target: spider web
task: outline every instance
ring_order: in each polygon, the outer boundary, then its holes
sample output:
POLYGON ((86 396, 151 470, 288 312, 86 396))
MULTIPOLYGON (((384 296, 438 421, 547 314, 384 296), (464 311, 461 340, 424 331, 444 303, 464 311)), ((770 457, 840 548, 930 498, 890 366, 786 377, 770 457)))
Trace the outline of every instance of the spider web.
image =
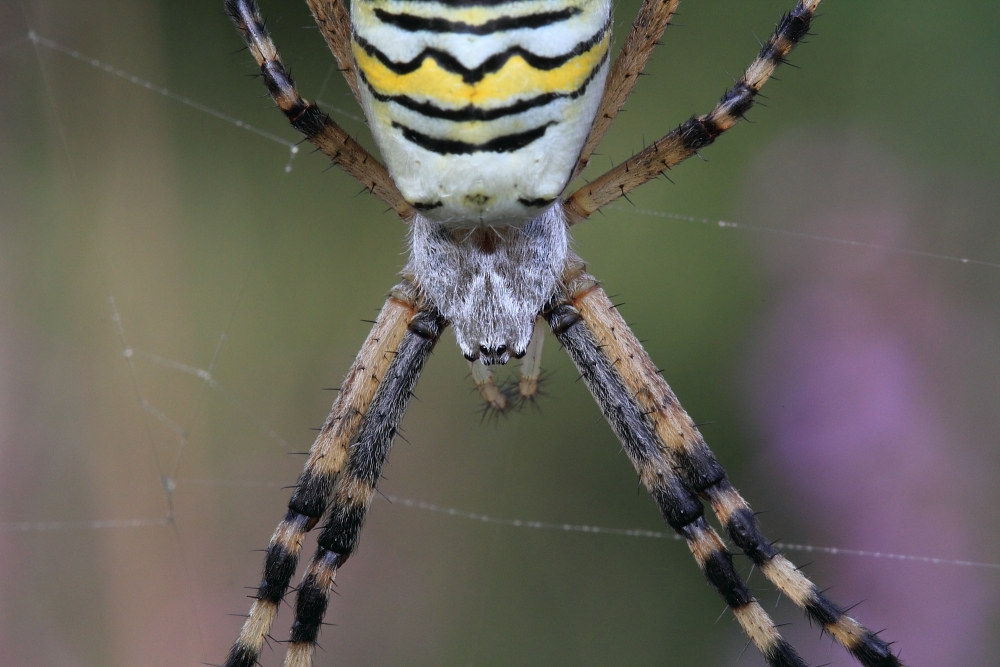
MULTIPOLYGON (((356 319, 377 306, 400 259, 401 233, 341 175, 322 173, 323 159, 300 156, 295 139, 267 109, 244 108, 248 88, 222 84, 234 94, 211 94, 212 85, 248 71, 230 40, 204 59, 226 69, 189 93, 190 60, 178 59, 168 87, 147 71, 164 72, 137 38, 92 57, 40 3, 24 11, 23 32, 0 43, 0 67, 26 96, 7 116, 29 139, 11 140, 5 167, 22 165, 30 176, 10 181, 33 188, 4 209, 13 222, 0 308, 32 325, 5 327, 5 376, 32 379, 27 388, 8 389, 3 522, 3 594, 19 611, 0 631, 5 646, 20 645, 14 664, 190 664, 219 661, 239 622, 222 614, 243 612, 236 590, 255 582, 261 556, 245 550, 266 544, 302 462, 294 453, 312 442, 303 425, 322 421, 332 396, 316 390, 341 378, 368 326, 356 319), (21 247, 35 248, 39 269, 14 258, 21 247), (183 165, 172 173, 139 158, 151 156, 183 165), (215 221, 208 229, 185 228, 186 220, 215 221), (171 131, 183 137, 174 149, 161 144, 171 131), (49 284, 20 288, 25 275, 49 284), (337 213, 317 214, 308 199, 337 213), (89 605, 102 620, 80 618, 89 605)), ((608 447, 609 435, 561 356, 545 355, 554 376, 540 414, 518 415, 496 429, 479 427, 461 359, 444 340, 406 421, 408 444, 398 444, 360 552, 346 572, 330 615, 338 630, 325 633, 333 662, 450 663, 565 662, 620 658, 623 645, 659 644, 632 661, 666 651, 698 661, 726 652, 709 644, 727 641, 734 659, 743 643, 734 627, 711 628, 718 604, 702 586, 683 548, 664 530, 644 497, 621 493, 632 472, 608 447), (590 638, 553 639, 528 627, 554 613, 568 619, 552 628, 566 633, 597 607, 628 619, 590 638), (537 596, 570 597, 584 580, 591 590, 573 612, 537 596), (519 624, 510 609, 542 607, 519 624), (530 653, 519 653, 509 634, 522 638, 530 653), (653 598, 667 593, 678 601, 670 608, 653 598), (678 636, 660 637, 669 622, 678 636)), ((904 276, 929 275, 921 289, 963 302, 963 314, 982 302, 975 293, 994 291, 1000 271, 987 235, 974 237, 977 207, 966 209, 966 254, 945 238, 925 236, 910 244, 782 226, 782 221, 732 221, 666 212, 643 201, 608 207, 608 220, 579 228, 583 252, 609 227, 623 225, 621 245, 670 237, 716 258, 714 267, 770 254, 815 257, 827 251, 850 264, 905 262, 904 276)), ((833 547, 822 527, 811 526, 809 506, 768 522, 768 529, 799 530, 781 548, 818 555, 816 578, 834 582, 853 567, 870 576, 909 567, 907 583, 939 578, 996 592, 996 538, 984 539, 972 553, 928 537, 921 551, 901 551, 879 541, 833 547), (971 578, 922 569, 931 565, 980 573, 971 578), (890 565, 845 564, 844 555, 890 565)), ((973 505, 988 504, 991 460, 967 441, 995 442, 999 428, 986 400, 964 410, 943 400, 943 413, 982 422, 978 429, 940 431, 954 446, 976 503, 944 503, 942 512, 964 511, 994 527, 973 505)), ((750 478, 778 479, 791 473, 774 460, 739 465, 741 446, 727 440, 755 441, 748 427, 706 425, 707 435, 756 505, 779 509, 783 497, 750 478)), ((699 371, 710 352, 673 360, 670 376, 693 412, 738 421, 733 404, 714 407, 711 397, 735 371, 699 371)), ((354 132, 364 128, 332 66, 300 76, 304 88, 354 132)), ((986 356, 998 317, 984 308, 963 340, 986 356)), ((851 662, 800 628, 795 643, 832 665, 851 662)), ((1000 375, 984 355, 979 376, 949 380, 987 388, 1000 375)), ((631 266, 618 270, 593 251, 609 285, 629 285, 631 266)), ((668 332, 653 358, 696 344, 668 332)), ((693 319, 739 302, 679 311, 693 319)), ((693 289, 695 297, 717 298, 725 284, 693 289)), ((956 641, 963 632, 946 627, 934 641, 956 641)), ((625 307, 626 315, 650 317, 648 304, 625 307)), ((660 337, 659 320, 638 329, 660 337)), ((918 476, 936 494, 942 482, 918 476)), ((120 25, 136 28, 138 17, 125 16, 120 25)), ((316 48, 308 57, 327 63, 316 48)))

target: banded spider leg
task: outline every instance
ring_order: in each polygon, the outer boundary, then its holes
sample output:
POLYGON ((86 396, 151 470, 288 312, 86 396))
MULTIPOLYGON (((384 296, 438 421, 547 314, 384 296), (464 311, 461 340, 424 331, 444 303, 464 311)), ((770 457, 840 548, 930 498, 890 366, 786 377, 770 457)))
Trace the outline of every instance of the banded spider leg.
MULTIPOLYGON (((295 129, 301 133, 321 151, 374 194, 387 204, 404 220, 409 220, 416 211, 402 198, 385 167, 316 105, 303 99, 297 91, 292 77, 283 64, 262 18, 256 0, 225 0, 225 9, 257 62, 265 85, 274 101, 295 129)), ((342 62, 341 67, 355 91, 357 85, 353 78, 353 69, 344 67, 342 62)), ((330 10, 330 17, 346 16, 341 6, 341 14, 330 10)), ((349 32, 334 35, 339 39, 349 39, 349 32)), ((336 3, 314 3, 310 4, 331 6, 336 3)), ((343 54, 342 49, 334 49, 335 54, 343 54)))
POLYGON ((665 521, 686 541, 703 573, 731 609, 740 624, 771 666, 806 665, 780 634, 734 567, 732 557, 719 535, 706 523, 701 498, 708 501, 731 539, 774 585, 867 667, 895 667, 901 664, 886 642, 849 616, 764 539, 751 508, 730 483, 725 472, 696 427, 608 297, 578 259, 577 264, 566 273, 566 290, 545 314, 554 334, 572 359, 632 461, 644 485, 657 504, 665 521))
POLYGON ((227 658, 226 667, 250 667, 257 664, 260 653, 297 566, 304 536, 325 516, 318 547, 299 588, 286 665, 309 665, 336 571, 354 552, 383 464, 418 377, 445 324, 435 310, 422 302, 413 286, 405 280, 392 291, 346 378, 334 405, 315 442, 288 506, 288 511, 272 537, 266 553, 262 579, 247 619, 227 658))
MULTIPOLYGON (((604 206, 680 163, 714 142, 721 134, 730 129, 752 108, 757 94, 798 43, 808 34, 811 23, 820 0, 800 0, 794 9, 783 16, 772 35, 746 70, 742 78, 731 88, 708 114, 693 117, 631 158, 575 191, 566 200, 566 212, 572 225, 582 221, 604 206)), ((639 68, 645 65, 646 59, 637 59, 639 68)), ((589 159, 587 152, 580 160, 589 159)), ((630 78, 635 80, 638 71, 630 78)), ((600 126, 596 125, 592 136, 600 126)))

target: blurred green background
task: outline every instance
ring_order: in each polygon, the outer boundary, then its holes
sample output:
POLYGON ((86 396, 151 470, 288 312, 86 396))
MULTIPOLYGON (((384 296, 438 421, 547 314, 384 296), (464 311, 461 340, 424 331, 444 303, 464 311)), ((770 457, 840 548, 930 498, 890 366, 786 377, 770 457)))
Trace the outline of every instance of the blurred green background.
MULTIPOLYGON (((261 553, 282 511, 307 449, 347 368, 405 257, 405 227, 344 174, 305 147, 291 161, 288 146, 234 124, 234 118, 290 143, 298 140, 268 100, 218 0, 0 0, 0 506, 0 641, 5 665, 192 665, 222 662, 259 573, 261 553)), ((920 375, 948 425, 941 443, 960 474, 945 479, 933 465, 908 481, 920 493, 937 493, 973 536, 954 554, 919 512, 897 528, 920 538, 918 554, 1000 563, 996 481, 1000 269, 646 215, 643 210, 728 220, 804 234, 868 241, 940 254, 1000 262, 998 225, 1000 4, 981 2, 827 0, 811 38, 765 90, 766 104, 715 146, 632 196, 574 230, 577 248, 634 327, 719 456, 764 519, 768 533, 785 541, 894 551, 899 544, 843 544, 836 524, 817 520, 822 501, 788 487, 789 469, 771 454, 754 395, 770 309, 797 282, 823 281, 810 252, 832 264, 904 265, 914 299, 941 302, 947 333, 916 317, 898 329, 945 343, 918 354, 920 375), (882 178, 888 168, 907 200, 902 228, 886 236, 875 226, 829 227, 808 203, 818 198, 835 207, 854 197, 844 172, 882 178), (840 172, 821 158, 827 148, 839 156, 840 172)), ((340 574, 318 665, 762 665, 680 541, 508 528, 376 500, 358 553, 340 574)), ((382 493, 505 518, 662 530, 657 512, 567 359, 549 338, 541 408, 483 424, 465 362, 448 333, 428 366, 386 470, 382 493)), ((687 2, 589 171, 593 176, 712 104, 741 71, 791 0, 687 2)), ((931 594, 912 602, 957 622, 899 628, 890 610, 859 616, 900 643, 912 665, 934 664, 901 641, 914 635, 954 649, 955 665, 995 665, 997 569, 964 568, 962 581, 986 600, 964 617, 931 594)), ((262 0, 273 34, 305 97, 322 100, 340 123, 371 147, 365 125, 302 1, 262 0)), ((852 568, 873 568, 908 591, 949 578, 957 568, 810 554, 810 573, 847 605, 883 592, 850 576, 852 568)), ((754 575, 751 582, 813 663, 853 664, 754 575)), ((618 45, 639 2, 626 0, 616 6, 618 45)), ((283 639, 291 613, 284 609, 273 634, 283 639)), ((844 512, 843 520, 865 525, 867 512, 844 512)), ((280 664, 278 644, 263 664, 280 664)))

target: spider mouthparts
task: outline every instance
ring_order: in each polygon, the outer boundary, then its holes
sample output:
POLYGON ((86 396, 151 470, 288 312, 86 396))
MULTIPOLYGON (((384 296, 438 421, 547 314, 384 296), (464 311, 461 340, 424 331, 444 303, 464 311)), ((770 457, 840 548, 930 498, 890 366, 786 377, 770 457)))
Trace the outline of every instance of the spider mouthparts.
POLYGON ((510 357, 507 345, 502 344, 492 349, 480 344, 479 351, 479 358, 482 363, 487 366, 496 365, 502 365, 506 364, 510 357))

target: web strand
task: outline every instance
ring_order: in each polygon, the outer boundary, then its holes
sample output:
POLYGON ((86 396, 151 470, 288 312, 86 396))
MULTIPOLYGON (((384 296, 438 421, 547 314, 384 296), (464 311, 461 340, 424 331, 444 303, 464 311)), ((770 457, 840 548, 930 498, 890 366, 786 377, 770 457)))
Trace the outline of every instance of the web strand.
MULTIPOLYGON (((520 529, 677 541, 681 540, 677 533, 639 528, 625 528, 513 518, 503 518, 390 494, 380 494, 381 498, 390 504, 469 521, 520 529)), ((1000 571, 1000 563, 984 562, 896 553, 801 544, 785 542, 774 542, 779 550, 908 562, 930 565, 964 567, 1000 571)), ((126 520, 19 522, 0 523, 0 532, 37 532, 80 529, 139 528, 166 526, 171 522, 168 518, 126 520)), ((175 481, 179 485, 281 489, 287 485, 278 482, 238 479, 181 478, 175 481)))
MULTIPOLYGON (((206 643, 195 603, 194 588, 183 544, 175 522, 173 495, 174 484, 164 477, 162 463, 156 451, 148 413, 145 409, 146 401, 142 394, 135 369, 130 358, 126 357, 131 384, 144 414, 144 425, 153 460, 163 482, 167 512, 167 517, 156 519, 67 521, 4 524, 0 524, 0 530, 8 526, 18 527, 23 532, 38 532, 40 526, 42 531, 63 530, 72 527, 89 529, 126 528, 165 526, 171 530, 176 547, 184 565, 185 581, 188 590, 187 601, 191 608, 195 628, 202 654, 206 654, 206 643), (33 525, 34 530, 24 530, 33 525)), ((59 108, 56 103, 49 77, 39 52, 39 45, 51 48, 62 46, 38 36, 32 27, 26 4, 21 0, 20 4, 23 18, 29 30, 26 38, 32 45, 34 56, 44 84, 46 95, 57 129, 61 147, 70 173, 73 197, 81 204, 83 191, 73 160, 59 108)), ((101 281, 118 338, 123 349, 129 349, 122 319, 108 280, 106 266, 92 227, 87 223, 87 235, 97 260, 101 281)), ((86 210, 82 205, 77 210, 86 210)))
POLYGON ((907 256, 996 269, 1000 269, 1000 262, 989 261, 905 248, 854 240, 837 238, 791 230, 786 230, 744 223, 712 219, 642 208, 633 208, 617 205, 608 205, 605 209, 637 215, 662 218, 696 223, 721 229, 730 229, 782 236, 803 240, 878 251, 907 256))
POLYGON ((168 517, 158 519, 132 519, 110 520, 78 520, 23 522, 0 522, 0 532, 47 532, 56 531, 81 530, 128 529, 169 526, 171 521, 168 517))
POLYGON ((70 57, 130 83, 161 95, 169 99, 239 128, 286 147, 291 152, 285 169, 286 173, 291 170, 291 162, 300 149, 296 143, 256 127, 244 121, 177 93, 99 59, 88 56, 74 49, 42 36, 31 30, 26 37, 5 48, 0 54, 4 53, 6 49, 27 41, 70 57))

